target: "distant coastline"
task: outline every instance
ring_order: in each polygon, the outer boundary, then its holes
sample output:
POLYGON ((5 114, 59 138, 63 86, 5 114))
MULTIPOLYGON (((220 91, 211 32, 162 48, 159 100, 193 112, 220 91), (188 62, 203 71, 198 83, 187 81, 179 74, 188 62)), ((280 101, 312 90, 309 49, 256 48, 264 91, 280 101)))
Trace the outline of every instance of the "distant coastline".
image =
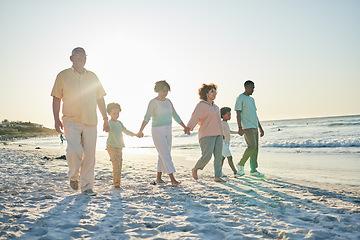
POLYGON ((15 122, 11 122, 5 119, 0 124, 0 141, 10 141, 18 139, 30 138, 39 137, 45 137, 58 135, 55 129, 50 129, 36 123, 26 122, 17 121, 15 122))
POLYGON ((305 120, 323 119, 330 119, 343 117, 347 118, 348 117, 355 117, 360 116, 360 114, 352 114, 350 115, 342 115, 328 116, 312 117, 308 117, 290 118, 279 119, 267 120, 262 121, 265 122, 271 122, 288 121, 305 120))

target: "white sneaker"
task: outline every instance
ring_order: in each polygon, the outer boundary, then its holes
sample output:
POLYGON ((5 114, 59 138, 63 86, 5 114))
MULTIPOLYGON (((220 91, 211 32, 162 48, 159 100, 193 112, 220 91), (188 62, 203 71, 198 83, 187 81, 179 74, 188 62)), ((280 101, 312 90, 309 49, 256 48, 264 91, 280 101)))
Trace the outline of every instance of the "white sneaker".
POLYGON ((82 193, 87 195, 90 196, 94 196, 98 194, 91 189, 86 189, 88 190, 84 190, 82 193))
POLYGON ((237 170, 236 176, 241 176, 245 175, 244 167, 239 165, 240 164, 236 164, 236 167, 238 171, 237 170))
POLYGON ((264 177, 265 175, 257 171, 253 172, 250 173, 251 176, 260 177, 264 177))

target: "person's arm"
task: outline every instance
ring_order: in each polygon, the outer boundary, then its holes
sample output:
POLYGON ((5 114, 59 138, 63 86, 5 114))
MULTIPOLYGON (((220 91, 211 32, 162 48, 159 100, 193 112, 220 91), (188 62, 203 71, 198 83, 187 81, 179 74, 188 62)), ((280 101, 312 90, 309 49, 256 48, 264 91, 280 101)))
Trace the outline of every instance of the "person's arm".
POLYGON ((227 130, 224 122, 222 120, 222 126, 224 134, 223 136, 223 140, 225 140, 225 136, 226 130, 227 130))
POLYGON ((241 112, 240 110, 236 110, 237 123, 238 127, 239 131, 238 129, 238 133, 241 137, 244 133, 244 130, 242 129, 241 122, 241 112))
POLYGON ((230 130, 230 134, 238 134, 238 131, 234 131, 230 130))
POLYGON ((184 129, 184 133, 187 135, 190 135, 190 128, 186 126, 185 125, 182 121, 180 124, 184 129))
POLYGON ((171 101, 168 99, 169 102, 172 109, 172 116, 175 121, 176 121, 179 125, 182 121, 180 117, 177 113, 171 101))
POLYGON ((143 132, 144 129, 148 123, 147 121, 146 123, 145 119, 142 123, 142 124, 138 133, 137 132, 137 136, 143 136, 144 135, 143 132))
POLYGON ((61 99, 56 97, 53 97, 53 102, 52 106, 53 110, 53 114, 55 123, 55 127, 56 131, 62 134, 63 134, 63 125, 60 119, 59 115, 60 111, 61 99))
POLYGON ((108 132, 110 131, 109 122, 108 124, 108 119, 107 115, 105 102, 103 97, 97 100, 97 104, 100 111, 102 115, 104 122, 103 127, 103 131, 108 132))
POLYGON ((200 118, 201 112, 202 111, 201 108, 200 104, 197 104, 187 125, 187 127, 188 127, 190 131, 194 131, 193 130, 196 126, 198 123, 200 118))
POLYGON ((148 123, 152 117, 152 115, 154 111, 154 102, 155 101, 151 100, 148 105, 147 111, 144 117, 144 119, 140 128, 139 132, 136 134, 139 136, 144 136, 143 131, 148 123))
POLYGON ((171 101, 169 100, 173 111, 173 115, 172 115, 175 121, 184 128, 184 133, 188 135, 190 135, 190 131, 188 127, 186 126, 185 125, 178 114, 177 113, 171 101))
POLYGON ((134 133, 129 130, 121 123, 122 127, 122 130, 126 135, 131 136, 138 136, 138 135, 134 133))
POLYGON ((258 122, 260 133, 260 137, 263 137, 264 135, 264 131, 261 125, 259 119, 258 122))

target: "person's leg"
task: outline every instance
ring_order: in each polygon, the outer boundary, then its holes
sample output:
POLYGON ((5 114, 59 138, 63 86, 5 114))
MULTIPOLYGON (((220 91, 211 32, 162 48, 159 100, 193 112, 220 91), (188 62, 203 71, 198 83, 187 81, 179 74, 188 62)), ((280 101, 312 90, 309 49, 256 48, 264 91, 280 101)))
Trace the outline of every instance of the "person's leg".
POLYGON ((119 158, 118 156, 120 162, 119 163, 120 176, 119 177, 120 182, 119 187, 121 184, 121 177, 123 162, 123 157, 122 148, 116 149, 118 150, 118 154, 119 158))
MULTIPOLYGON (((153 127, 152 130, 152 134, 154 145, 158 152, 158 172, 164 172, 168 174, 174 173, 175 172, 175 168, 173 162, 172 163, 171 150, 172 137, 171 132, 171 125, 167 125, 169 126, 157 127, 153 127)), ((158 178, 160 176, 157 180, 160 181, 161 177, 162 176, 158 174, 158 178)))
POLYGON ((214 148, 216 137, 212 136, 208 137, 204 137, 200 139, 200 146, 202 155, 198 161, 197 162, 194 168, 202 170, 207 164, 210 160, 214 150, 214 148))
POLYGON ((195 180, 197 180, 198 179, 197 172, 200 168, 202 170, 207 164, 210 160, 213 153, 215 142, 216 137, 210 136, 212 137, 204 137, 200 139, 200 146, 202 154, 202 155, 195 165, 192 171, 192 174, 195 180))
POLYGON ((113 183, 114 187, 119 187, 120 185, 121 170, 120 163, 120 158, 119 153, 116 148, 108 147, 107 146, 107 151, 110 157, 111 163, 112 161, 113 171, 113 183))
MULTIPOLYGON (((69 169, 68 174, 70 181, 76 182, 78 181, 79 177, 79 173, 82 161, 83 152, 83 148, 81 144, 81 139, 82 129, 80 124, 73 123, 64 121, 64 130, 65 136, 67 140, 66 157, 69 169)), ((78 185, 78 183, 77 182, 76 189, 78 185)))
POLYGON ((237 172, 232 161, 232 158, 230 150, 230 143, 226 142, 223 143, 222 156, 223 156, 222 161, 222 165, 226 157, 227 159, 228 157, 228 161, 230 166, 234 173, 236 173, 237 172))
POLYGON ((164 183, 166 182, 162 180, 162 172, 157 172, 157 176, 156 183, 164 183))
POLYGON ((246 162, 255 150, 256 148, 256 140, 254 136, 254 129, 245 129, 244 132, 244 137, 247 144, 247 147, 239 163, 239 165, 243 167, 244 166, 246 162))
POLYGON ((222 155, 222 166, 224 162, 224 158, 225 159, 227 155, 226 156, 227 152, 226 147, 227 143, 225 142, 223 142, 222 155))
POLYGON ((162 171, 166 170, 165 169, 165 165, 164 167, 163 165, 159 151, 157 148, 157 146, 163 144, 164 140, 163 138, 162 140, 161 130, 157 128, 155 129, 153 128, 151 129, 152 133, 152 137, 154 144, 154 145, 158 152, 157 172, 156 183, 164 183, 166 182, 162 180, 162 171))
POLYGON ((172 161, 171 153, 172 141, 172 127, 173 126, 169 125, 165 127, 166 133, 166 139, 169 152, 170 158, 164 158, 166 159, 168 164, 165 165, 168 166, 173 166, 169 168, 168 169, 167 173, 168 173, 171 181, 172 185, 173 186, 177 186, 181 184, 181 182, 177 181, 175 178, 174 174, 176 171, 174 165, 172 161))
POLYGON ((172 185, 172 186, 176 187, 174 186, 178 186, 182 183, 178 181, 175 179, 175 178, 173 173, 170 173, 169 175, 172 185))
POLYGON ((167 147, 165 151, 166 154, 163 159, 162 157, 163 166, 165 167, 165 171, 164 172, 168 173, 172 184, 172 186, 176 186, 180 185, 181 182, 177 181, 174 176, 175 170, 174 164, 173 164, 171 155, 172 139, 172 126, 170 125, 163 127, 165 137, 167 145, 167 147))
POLYGON ((233 163, 233 159, 232 156, 228 156, 230 157, 227 157, 228 161, 228 163, 234 174, 238 173, 237 172, 237 171, 233 163))
POLYGON ((220 136, 215 136, 214 148, 213 152, 214 156, 214 168, 215 176, 216 180, 220 180, 220 178, 222 175, 222 153, 223 143, 223 139, 222 135, 218 135, 220 136))
POLYGON ((84 191, 89 189, 93 189, 94 183, 94 175, 95 161, 96 145, 97 131, 97 127, 95 126, 84 126, 83 128, 82 141, 84 152, 83 160, 80 171, 80 177, 82 181, 81 183, 81 187, 82 191, 84 191))
POLYGON ((156 182, 159 183, 164 183, 166 182, 162 180, 162 171, 164 171, 165 167, 164 167, 162 162, 161 159, 160 155, 158 155, 157 170, 157 175, 156 182))
POLYGON ((251 172, 255 172, 258 170, 256 170, 258 166, 257 157, 258 159, 258 146, 259 138, 258 129, 253 129, 252 133, 253 137, 254 150, 250 156, 250 164, 251 172))

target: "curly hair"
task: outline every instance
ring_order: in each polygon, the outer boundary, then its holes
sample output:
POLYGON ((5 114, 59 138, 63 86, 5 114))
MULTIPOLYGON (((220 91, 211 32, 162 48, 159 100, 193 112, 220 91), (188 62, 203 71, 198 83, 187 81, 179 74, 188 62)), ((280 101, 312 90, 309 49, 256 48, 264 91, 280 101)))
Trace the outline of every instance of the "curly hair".
POLYGON ((166 87, 169 89, 170 92, 170 85, 165 81, 167 80, 160 80, 162 81, 157 81, 155 84, 154 91, 157 92, 161 91, 162 90, 166 87))
POLYGON ((107 105, 107 109, 106 109, 108 114, 110 114, 110 112, 114 109, 119 109, 117 110, 121 111, 121 108, 119 104, 117 103, 110 103, 107 105))
POLYGON ((202 86, 198 91, 198 92, 200 99, 204 100, 205 102, 207 99, 207 98, 206 94, 212 89, 213 89, 217 90, 217 86, 215 84, 211 83, 212 84, 202 84, 202 86))

